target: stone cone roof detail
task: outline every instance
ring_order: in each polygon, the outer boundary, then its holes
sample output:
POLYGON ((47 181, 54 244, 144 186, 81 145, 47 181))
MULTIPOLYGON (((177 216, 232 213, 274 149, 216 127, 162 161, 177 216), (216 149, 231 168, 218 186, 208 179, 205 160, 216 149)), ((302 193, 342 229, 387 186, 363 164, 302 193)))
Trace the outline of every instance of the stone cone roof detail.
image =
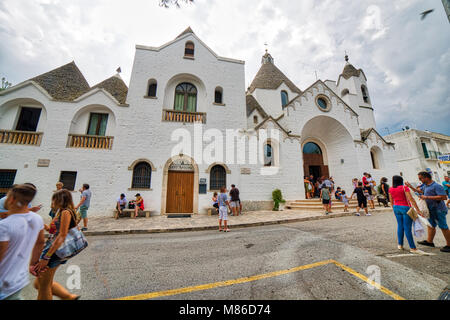
POLYGON ((255 77, 249 88, 249 91, 252 92, 257 88, 262 89, 276 89, 284 82, 288 86, 291 91, 299 94, 303 93, 299 88, 282 73, 273 63, 267 62, 268 63, 263 63, 261 67, 255 77))
POLYGON ((65 101, 72 101, 89 91, 90 87, 83 75, 74 62, 72 62, 67 64, 31 79, 30 80, 37 83, 48 92, 50 96, 56 100, 65 101))
POLYGON ((344 68, 342 74, 341 74, 346 80, 353 76, 358 77, 360 76, 362 70, 357 70, 352 64, 348 63, 347 63, 344 68))
POLYGON ((128 88, 122 79, 119 75, 115 75, 101 82, 93 87, 94 88, 101 88, 105 90, 111 94, 120 104, 125 104, 126 102, 127 95, 128 91, 128 88))

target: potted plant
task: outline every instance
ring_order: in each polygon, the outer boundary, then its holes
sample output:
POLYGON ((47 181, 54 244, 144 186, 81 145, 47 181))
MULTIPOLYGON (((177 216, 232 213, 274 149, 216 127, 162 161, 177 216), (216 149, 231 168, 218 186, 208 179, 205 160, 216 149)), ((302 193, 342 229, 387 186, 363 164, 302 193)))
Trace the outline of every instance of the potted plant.
POLYGON ((273 211, 283 211, 286 202, 283 198, 282 195, 281 190, 277 189, 273 191, 272 195, 274 203, 274 206, 273 211))

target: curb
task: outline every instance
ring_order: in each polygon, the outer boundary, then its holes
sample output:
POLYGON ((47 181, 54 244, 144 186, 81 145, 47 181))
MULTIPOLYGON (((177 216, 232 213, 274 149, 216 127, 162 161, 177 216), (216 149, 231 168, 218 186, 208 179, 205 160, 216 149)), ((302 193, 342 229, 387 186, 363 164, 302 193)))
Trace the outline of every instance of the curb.
MULTIPOLYGON (((119 230, 97 231, 88 231, 84 232, 84 236, 99 236, 112 235, 145 234, 174 233, 188 232, 197 231, 202 231, 217 230, 217 226, 205 226, 181 228, 148 229, 127 229, 119 230)), ((324 215, 310 217, 287 219, 268 221, 249 223, 233 224, 232 226, 233 230, 237 228, 241 229, 244 228, 273 225, 294 223, 312 221, 352 216, 355 214, 349 211, 348 213, 339 213, 326 216, 324 215)), ((386 209, 377 209, 371 212, 381 213, 387 211, 386 209)))

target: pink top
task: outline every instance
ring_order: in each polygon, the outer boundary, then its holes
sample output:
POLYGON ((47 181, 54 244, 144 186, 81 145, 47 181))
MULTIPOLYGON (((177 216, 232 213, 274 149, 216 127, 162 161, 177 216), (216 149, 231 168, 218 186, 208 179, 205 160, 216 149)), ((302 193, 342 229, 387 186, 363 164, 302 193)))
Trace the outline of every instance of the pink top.
POLYGON ((399 187, 389 189, 389 193, 391 194, 393 202, 393 205, 402 206, 410 206, 408 203, 405 193, 405 191, 410 193, 410 189, 408 187, 404 186, 397 186, 399 187))

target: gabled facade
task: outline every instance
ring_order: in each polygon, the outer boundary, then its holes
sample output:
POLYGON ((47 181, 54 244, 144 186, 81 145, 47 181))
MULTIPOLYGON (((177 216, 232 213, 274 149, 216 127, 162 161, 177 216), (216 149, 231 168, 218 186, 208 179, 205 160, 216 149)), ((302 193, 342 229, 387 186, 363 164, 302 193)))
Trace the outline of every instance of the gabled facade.
POLYGON ((39 189, 36 202, 44 204, 43 212, 49 211, 49 202, 55 183, 61 179, 73 193, 75 203, 79 198, 78 190, 84 182, 90 184, 93 196, 89 215, 111 216, 118 195, 125 193, 130 200, 137 192, 143 196, 146 208, 157 214, 183 213, 204 214, 211 205, 212 192, 235 183, 241 191, 241 199, 247 210, 272 209, 271 192, 279 187, 287 200, 304 198, 303 175, 332 175, 337 184, 350 191, 351 179, 369 170, 376 179, 398 173, 395 165, 394 146, 377 133, 364 73, 347 64, 337 83, 332 81, 318 81, 302 91, 276 66, 273 58, 267 51, 262 60, 262 66, 249 88, 245 91, 245 65, 244 61, 218 56, 189 27, 173 40, 159 47, 137 45, 129 89, 117 74, 91 87, 73 62, 10 88, 0 93, 0 178, 5 192, 12 183, 33 182, 39 189), (341 95, 343 89, 348 89, 349 94, 341 95))

